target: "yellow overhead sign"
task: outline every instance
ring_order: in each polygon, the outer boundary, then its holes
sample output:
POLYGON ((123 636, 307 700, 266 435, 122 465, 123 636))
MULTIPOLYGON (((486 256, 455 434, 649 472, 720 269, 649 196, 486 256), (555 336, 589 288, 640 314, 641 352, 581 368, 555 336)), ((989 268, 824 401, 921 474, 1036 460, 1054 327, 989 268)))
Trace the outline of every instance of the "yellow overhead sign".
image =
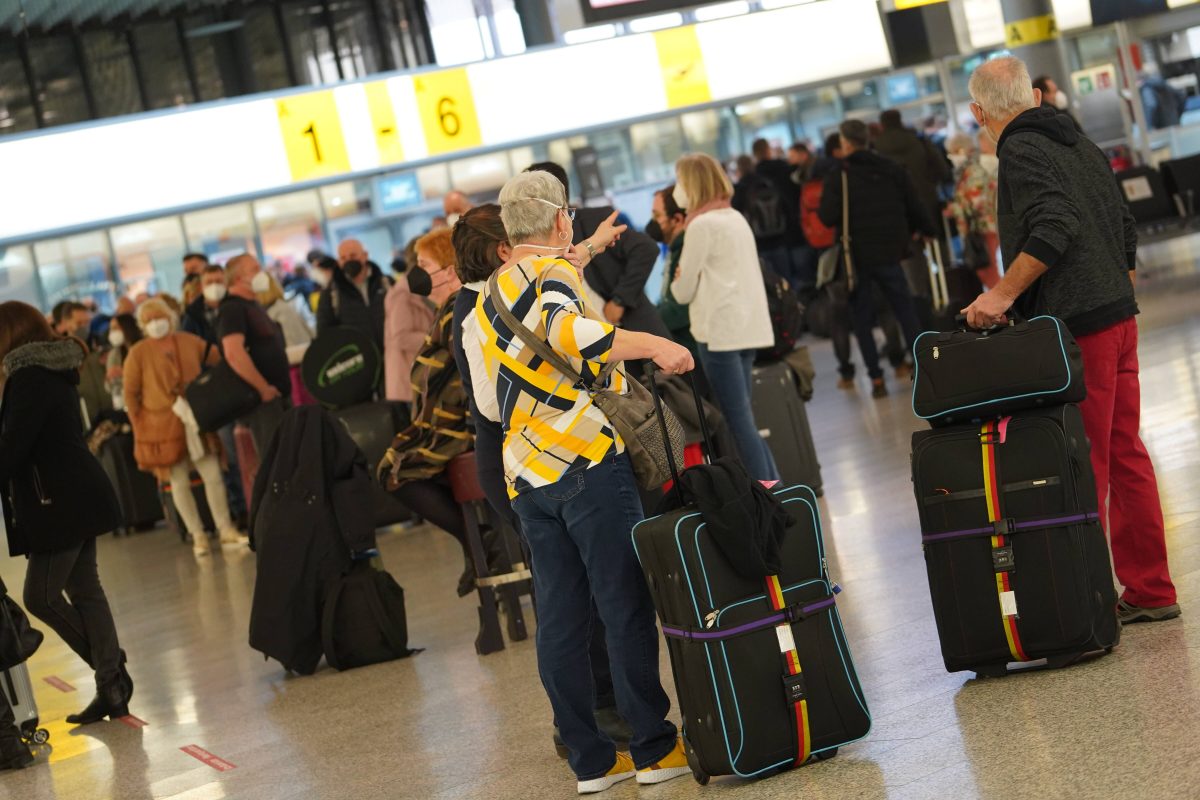
POLYGON ((947 2, 947 0, 894 0, 894 4, 895 10, 905 10, 913 8, 947 2))
POLYGON ((350 172, 350 163, 335 99, 331 89, 303 94, 289 96, 276 100, 277 115, 292 180, 298 182, 350 172))
POLYGON ((386 81, 377 81, 364 85, 371 122, 381 164, 398 163, 404 161, 403 148, 395 112, 386 81))
POLYGON ((437 155, 482 145, 482 138, 469 79, 465 67, 415 75, 413 83, 416 95, 418 111, 421 119, 429 155, 437 155))
POLYGON ((654 34, 655 42, 668 102, 668 108, 678 108, 711 102, 712 98, 700 44, 695 27, 689 26, 657 31, 654 34))
POLYGON ((1059 38, 1059 31, 1054 13, 1005 23, 1005 43, 1007 48, 1013 48, 1035 44, 1059 38))

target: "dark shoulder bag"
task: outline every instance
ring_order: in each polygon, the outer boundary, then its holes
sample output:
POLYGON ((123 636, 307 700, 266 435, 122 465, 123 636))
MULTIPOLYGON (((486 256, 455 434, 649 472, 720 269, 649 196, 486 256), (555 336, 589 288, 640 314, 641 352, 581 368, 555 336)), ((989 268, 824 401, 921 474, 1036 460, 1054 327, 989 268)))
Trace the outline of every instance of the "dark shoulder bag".
POLYGON ((654 403, 648 390, 638 381, 626 376, 629 394, 621 394, 606 387, 609 378, 621 362, 610 360, 600 371, 595 381, 591 383, 563 357, 526 327, 504 303, 498 290, 498 272, 494 272, 488 282, 487 294, 495 298, 494 306, 500 318, 537 356, 560 372, 582 390, 587 392, 595 406, 603 413, 620 436, 630 457, 635 475, 643 489, 658 489, 671 479, 668 446, 678 463, 683 461, 684 438, 682 427, 675 415, 667 408, 664 423, 668 436, 665 442, 656 417, 654 403))
POLYGON ((338 671, 403 658, 419 651, 409 648, 404 591, 388 572, 375 568, 367 560, 353 564, 349 572, 337 579, 325 601, 322 623, 322 642, 327 662, 338 671))
MULTIPOLYGON (((215 432, 254 411, 261 403, 261 395, 237 374, 225 359, 206 369, 186 388, 184 395, 202 432, 215 432)), ((213 345, 209 341, 201 361, 206 362, 213 345)))
POLYGON ((6 594, 0 596, 0 670, 8 670, 28 660, 39 648, 44 638, 44 634, 31 626, 29 619, 19 605, 6 594))

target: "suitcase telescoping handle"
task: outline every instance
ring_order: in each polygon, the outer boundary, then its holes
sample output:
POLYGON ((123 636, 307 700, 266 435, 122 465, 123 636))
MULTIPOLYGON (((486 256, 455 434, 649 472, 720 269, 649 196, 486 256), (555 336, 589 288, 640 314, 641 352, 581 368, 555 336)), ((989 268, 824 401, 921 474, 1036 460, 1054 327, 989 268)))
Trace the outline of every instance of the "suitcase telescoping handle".
MULTIPOLYGON (((1005 328, 1013 327, 1026 321, 1021 315, 1010 309, 1007 313, 1008 321, 1006 325, 994 325, 977 330, 985 336, 997 332, 1005 328)), ((961 330, 966 331, 976 330, 968 326, 966 314, 958 313, 955 317, 955 321, 961 330)))
MULTIPOLYGON (((645 381, 650 389, 653 399, 655 410, 666 445, 666 454, 676 492, 680 502, 684 502, 682 486, 679 479, 679 471, 670 444, 661 397, 655 378, 659 368, 653 361, 647 361, 644 370, 645 381)), ((692 375, 689 373, 683 376, 691 391, 695 404, 702 437, 702 446, 706 457, 710 462, 716 456, 707 422, 702 399, 697 389, 692 375)))

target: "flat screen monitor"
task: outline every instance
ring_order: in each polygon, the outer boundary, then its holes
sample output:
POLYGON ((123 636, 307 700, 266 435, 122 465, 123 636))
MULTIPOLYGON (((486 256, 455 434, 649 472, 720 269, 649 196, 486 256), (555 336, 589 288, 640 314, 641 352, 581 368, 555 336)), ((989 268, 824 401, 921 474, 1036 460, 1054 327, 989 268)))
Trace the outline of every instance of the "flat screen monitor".
POLYGON ((695 0, 580 0, 583 14, 586 22, 593 23, 614 21, 642 15, 659 13, 692 7, 702 4, 695 0))

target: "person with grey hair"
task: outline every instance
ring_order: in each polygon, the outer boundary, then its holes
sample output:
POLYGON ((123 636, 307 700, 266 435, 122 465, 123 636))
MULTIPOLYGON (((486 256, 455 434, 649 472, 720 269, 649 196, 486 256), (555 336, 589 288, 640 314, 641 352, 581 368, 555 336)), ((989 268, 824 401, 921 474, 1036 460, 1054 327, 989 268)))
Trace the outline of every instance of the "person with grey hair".
POLYGON ((204 481, 206 497, 221 545, 245 545, 249 540, 238 531, 232 520, 219 458, 222 452, 221 440, 214 434, 201 434, 183 398, 187 386, 199 376, 204 368, 219 362, 219 354, 200 337, 177 329, 178 319, 165 303, 152 297, 137 309, 137 323, 146 336, 130 349, 124 365, 124 396, 134 435, 134 456, 139 468, 154 475, 159 482, 170 482, 173 503, 192 541, 194 554, 201 558, 210 552, 208 537, 193 495, 190 478, 193 468, 204 481))
MULTIPOLYGON (((920 330, 915 304, 900 262, 906 257, 912 240, 922 235, 933 236, 936 230, 927 208, 918 195, 912 179, 901 165, 868 150, 869 134, 865 122, 850 119, 840 125, 840 139, 843 156, 841 167, 826 176, 818 213, 822 222, 837 229, 840 240, 843 223, 843 173, 848 191, 850 258, 842 260, 836 283, 847 291, 855 333, 870 378, 874 398, 886 397, 887 391, 873 330, 876 323, 876 286, 900 323, 909 352, 920 330)), ((906 363, 896 367, 897 377, 911 375, 911 367, 906 363)))
POLYGON ((1153 465, 1140 436, 1140 386, 1138 370, 1135 280, 1137 229, 1104 154, 1078 130, 1069 117, 1041 107, 1041 91, 1032 87, 1025 64, 1013 56, 987 61, 972 73, 968 86, 974 118, 997 144, 999 163, 997 205, 1001 250, 1006 262, 1005 276, 964 310, 971 327, 982 328, 1006 322, 1011 307, 1025 317, 1046 314, 1061 318, 1082 349, 1087 396, 1080 406, 1091 449, 1101 520, 1105 519, 1118 581, 1125 587, 1117 610, 1122 623, 1168 620, 1181 615, 1169 569, 1162 511, 1153 465))
MULTIPOLYGON (((630 539, 631 528, 643 518, 637 483, 621 438, 585 388, 547 364, 498 315, 503 306, 594 386, 606 363, 649 358, 670 375, 693 369, 691 352, 669 339, 615 327, 586 306, 579 272, 626 229, 615 224, 615 212, 588 238, 573 246, 573 217, 562 183, 546 171, 519 173, 506 183, 498 197, 511 255, 479 297, 474 312, 463 321, 462 334, 477 410, 487 419, 501 423, 504 432, 503 459, 509 495, 532 554, 539 613, 537 643, 539 670, 582 794, 602 791, 636 775, 639 784, 658 783, 690 772, 674 724, 665 718, 671 705, 659 679, 659 644, 653 603, 630 539), (620 710, 634 730, 629 754, 617 752, 611 740, 599 731, 594 714, 594 688, 588 653, 593 602, 606 627, 613 682, 620 710)), ((607 377, 609 389, 625 393, 630 379, 620 367, 607 377)))

